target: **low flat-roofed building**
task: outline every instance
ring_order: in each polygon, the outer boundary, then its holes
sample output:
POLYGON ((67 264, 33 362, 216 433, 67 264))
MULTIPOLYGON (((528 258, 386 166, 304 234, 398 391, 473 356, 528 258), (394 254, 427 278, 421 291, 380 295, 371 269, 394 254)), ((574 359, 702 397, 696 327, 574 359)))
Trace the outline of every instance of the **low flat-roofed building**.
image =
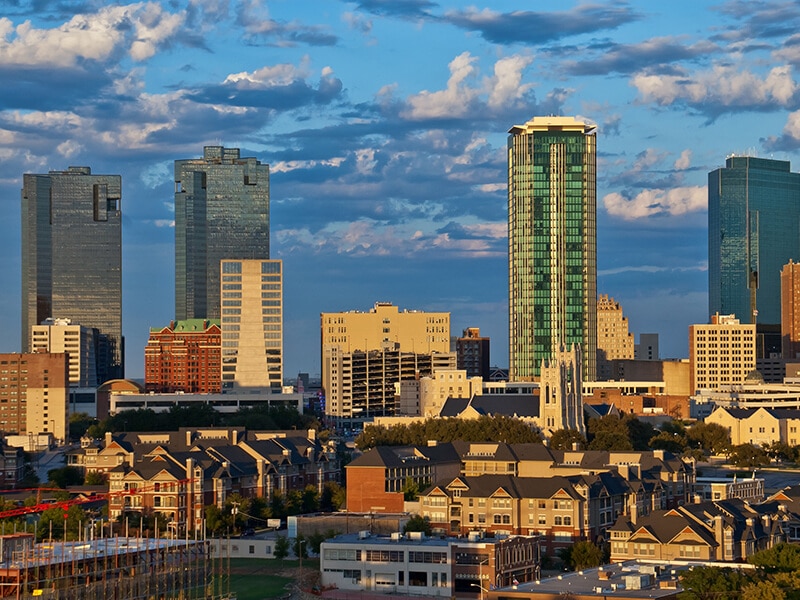
POLYGON ((568 598, 575 600, 595 600, 599 598, 619 598, 627 600, 646 599, 668 600, 677 597, 682 590, 679 580, 680 572, 689 568, 691 564, 649 564, 645 562, 628 561, 618 564, 566 573, 532 582, 523 582, 507 587, 491 589, 485 597, 488 600, 561 600, 568 598))
POLYGON ((111 391, 108 396, 108 414, 113 415, 126 410, 150 409, 156 412, 165 412, 174 406, 188 406, 198 404, 207 404, 220 413, 232 413, 244 408, 257 406, 286 407, 302 412, 303 406, 303 393, 276 393, 267 388, 255 388, 251 390, 242 389, 232 392, 216 394, 185 394, 181 393, 163 394, 136 394, 125 391, 119 392, 111 391))
POLYGON ((538 580, 540 571, 539 537, 535 536, 516 536, 485 538, 475 535, 465 538, 429 538, 420 532, 396 533, 386 536, 373 536, 368 530, 354 534, 340 535, 321 544, 320 566, 323 587, 334 586, 340 590, 367 591, 405 595, 451 598, 455 596, 474 598, 493 588, 538 580))
POLYGON ((736 498, 753 503, 761 502, 765 495, 765 480, 761 478, 750 477, 746 478, 738 478, 735 474, 732 478, 696 477, 694 484, 694 498, 696 503, 712 500, 724 500, 736 498))

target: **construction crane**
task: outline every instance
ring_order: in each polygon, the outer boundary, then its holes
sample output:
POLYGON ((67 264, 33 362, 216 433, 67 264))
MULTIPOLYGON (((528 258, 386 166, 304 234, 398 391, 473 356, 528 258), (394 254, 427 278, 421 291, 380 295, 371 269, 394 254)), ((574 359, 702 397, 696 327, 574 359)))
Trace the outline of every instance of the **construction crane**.
MULTIPOLYGON (((31 506, 24 506, 0 512, 0 519, 24 516, 41 512, 54 508, 62 508, 65 512, 72 506, 97 502, 107 502, 112 499, 156 491, 164 491, 163 486, 174 486, 184 484, 191 484, 192 478, 174 481, 158 482, 147 486, 135 487, 119 491, 91 494, 87 496, 72 498, 67 500, 41 501, 31 506)), ((30 491, 43 490, 67 491, 60 488, 31 488, 30 491)), ((14 490, 15 493, 26 490, 14 490)))

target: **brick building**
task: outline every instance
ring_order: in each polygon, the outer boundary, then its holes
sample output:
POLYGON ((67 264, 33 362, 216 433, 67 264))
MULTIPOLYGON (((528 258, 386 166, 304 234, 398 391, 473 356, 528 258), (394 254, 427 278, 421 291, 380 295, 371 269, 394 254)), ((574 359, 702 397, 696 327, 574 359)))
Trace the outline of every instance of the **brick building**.
POLYGON ((145 386, 147 392, 165 393, 180 392, 191 394, 219 393, 221 389, 221 328, 218 320, 198 319, 190 319, 182 321, 172 321, 169 326, 161 328, 151 328, 149 337, 145 350, 145 386))

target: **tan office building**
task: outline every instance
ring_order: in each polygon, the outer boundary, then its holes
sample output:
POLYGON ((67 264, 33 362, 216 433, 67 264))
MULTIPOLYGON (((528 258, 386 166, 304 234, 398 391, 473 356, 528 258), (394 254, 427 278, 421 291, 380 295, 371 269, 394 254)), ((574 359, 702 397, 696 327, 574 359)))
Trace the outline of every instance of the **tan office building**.
POLYGON ((95 347, 97 330, 72 323, 71 319, 48 319, 41 325, 32 326, 31 337, 32 349, 33 353, 67 353, 69 357, 69 381, 72 386, 93 388, 103 382, 97 382, 97 371, 95 347))
POLYGON ((226 260, 221 260, 221 301, 222 369, 221 373, 223 393, 234 388, 270 388, 279 392, 283 386, 282 305, 282 261, 254 259, 248 260, 226 260))
POLYGON ((697 324, 689 326, 689 345, 691 380, 691 395, 701 389, 716 389, 726 385, 741 384, 756 367, 756 324, 742 324, 732 315, 724 315, 714 314, 710 324, 697 324))
POLYGON ((334 345, 347 352, 379 350, 385 348, 407 352, 421 353, 450 352, 450 313, 435 313, 411 310, 401 311, 390 303, 377 302, 369 312, 355 311, 321 314, 321 340, 323 349, 329 345, 334 345))
POLYGON ((597 377, 599 381, 605 381, 613 378, 612 374, 611 361, 617 359, 628 360, 634 358, 634 338, 629 329, 628 319, 623 314, 622 306, 607 295, 600 295, 597 302, 597 325, 598 329, 597 342, 597 377))
POLYGON ((65 440, 68 432, 68 408, 69 378, 68 355, 64 353, 2 353, 0 357, 0 432, 33 435, 41 433, 51 433, 58 440, 65 440))

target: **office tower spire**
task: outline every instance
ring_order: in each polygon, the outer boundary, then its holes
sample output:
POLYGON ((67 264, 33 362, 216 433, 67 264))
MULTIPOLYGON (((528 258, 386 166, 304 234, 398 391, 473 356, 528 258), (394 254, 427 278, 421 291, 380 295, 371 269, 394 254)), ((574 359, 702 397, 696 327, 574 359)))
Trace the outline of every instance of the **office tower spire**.
POLYGON ((239 149, 210 146, 204 148, 203 159, 175 160, 175 187, 176 283, 175 312, 176 320, 220 318, 220 261, 224 259, 269 259, 269 166, 253 158, 241 158, 239 149))
POLYGON ((121 248, 121 177, 117 175, 94 175, 89 167, 71 167, 66 171, 52 171, 47 174, 24 174, 21 197, 22 207, 22 345, 24 352, 31 352, 31 329, 49 318, 70 319, 75 324, 99 330, 97 357, 98 379, 103 381, 124 376, 124 351, 122 333, 121 248))
POLYGON ((596 249, 596 146, 595 127, 571 117, 536 117, 525 124, 511 127, 508 140, 509 338, 510 379, 529 380, 539 375, 542 361, 554 357, 559 348, 580 343, 582 350, 584 380, 595 380, 597 336, 596 249))

